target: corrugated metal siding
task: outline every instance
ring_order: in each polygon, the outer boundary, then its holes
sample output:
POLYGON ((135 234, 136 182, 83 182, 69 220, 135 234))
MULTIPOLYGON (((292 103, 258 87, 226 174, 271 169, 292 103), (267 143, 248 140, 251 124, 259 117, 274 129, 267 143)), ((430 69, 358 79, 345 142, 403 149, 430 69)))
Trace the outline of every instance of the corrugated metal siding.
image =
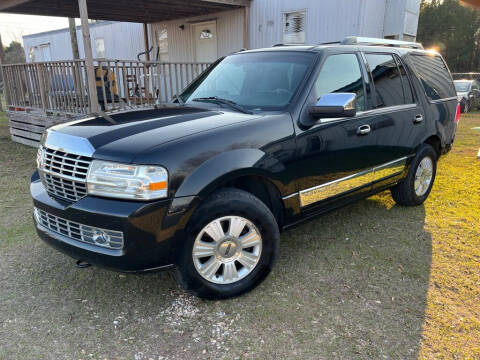
POLYGON ((363 12, 361 16, 361 25, 359 30, 358 35, 362 36, 371 37, 378 37, 383 38, 385 34, 384 33, 384 23, 386 7, 386 0, 363 0, 363 12))
POLYGON ((152 24, 152 34, 154 38, 155 31, 162 28, 166 28, 168 33, 169 62, 190 62, 195 61, 195 56, 194 51, 195 47, 193 35, 193 26, 192 22, 199 22, 216 19, 217 41, 217 53, 218 57, 240 50, 243 46, 243 31, 244 9, 230 11, 201 16, 152 24), (184 30, 180 29, 180 25, 184 25, 184 30))
POLYGON ((416 36, 420 5, 420 0, 387 0, 387 6, 385 18, 385 35, 397 35, 401 39, 405 33, 406 34, 416 36))
MULTIPOLYGON (((314 44, 325 42, 338 41, 349 35, 357 35, 382 38, 386 35, 403 33, 405 27, 406 9, 418 9, 421 0, 315 0, 252 0, 250 15, 250 44, 252 48, 266 47, 283 42, 283 13, 286 12, 307 9, 307 24, 306 43, 314 44)), ((409 24, 418 22, 418 16, 409 16, 415 12, 408 11, 409 24)))
POLYGON ((306 43, 313 44, 340 40, 347 36, 357 34, 360 29, 360 20, 363 9, 363 1, 357 0, 338 0, 334 1, 324 0, 313 1, 307 0, 252 0, 250 15, 250 43, 252 48, 266 47, 283 42, 283 13, 286 12, 307 9, 306 34, 306 43))
MULTIPOLYGON (((144 46, 143 25, 139 23, 113 22, 101 22, 90 25, 90 30, 93 52, 93 56, 97 57, 95 46, 95 39, 100 38, 104 38, 105 44, 105 57, 112 59, 137 60, 137 54, 144 51, 144 46)), ((50 43, 51 60, 67 60, 72 59, 72 53, 69 30, 66 29, 59 30, 25 36, 23 39, 27 60, 29 62, 28 53, 29 48, 43 44, 50 43)), ((81 58, 84 58, 84 51, 82 33, 81 28, 77 28, 77 39, 81 58)))

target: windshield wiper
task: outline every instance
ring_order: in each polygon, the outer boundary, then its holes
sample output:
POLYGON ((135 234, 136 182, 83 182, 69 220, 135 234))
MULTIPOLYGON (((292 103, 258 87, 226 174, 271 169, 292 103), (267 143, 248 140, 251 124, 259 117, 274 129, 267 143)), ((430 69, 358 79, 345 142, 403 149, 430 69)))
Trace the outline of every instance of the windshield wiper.
POLYGON ((210 102, 219 104, 226 105, 233 109, 241 112, 247 114, 254 114, 241 105, 231 100, 226 99, 217 97, 218 96, 212 96, 210 97, 202 97, 193 99, 192 101, 199 102, 210 102))

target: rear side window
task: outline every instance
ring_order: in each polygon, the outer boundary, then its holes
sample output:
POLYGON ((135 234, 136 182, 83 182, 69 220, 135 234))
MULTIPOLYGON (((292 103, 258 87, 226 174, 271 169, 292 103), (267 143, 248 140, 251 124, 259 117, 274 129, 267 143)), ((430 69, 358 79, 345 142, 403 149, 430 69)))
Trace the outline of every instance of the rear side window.
POLYGON ((404 93, 401 75, 393 56, 390 54, 375 54, 367 53, 365 56, 371 72, 374 84, 376 96, 376 108, 380 108, 399 105, 403 105, 405 103, 404 98, 404 93))
POLYGON ((319 74, 314 88, 317 101, 322 96, 329 93, 341 92, 346 93, 355 93, 357 96, 357 111, 365 111, 365 100, 363 82, 359 63, 356 54, 338 54, 329 56, 325 61, 319 74))
POLYGON ((436 55, 426 55, 412 54, 411 59, 416 73, 422 83, 429 100, 437 100, 454 97, 457 95, 451 77, 445 64, 440 56, 436 55))

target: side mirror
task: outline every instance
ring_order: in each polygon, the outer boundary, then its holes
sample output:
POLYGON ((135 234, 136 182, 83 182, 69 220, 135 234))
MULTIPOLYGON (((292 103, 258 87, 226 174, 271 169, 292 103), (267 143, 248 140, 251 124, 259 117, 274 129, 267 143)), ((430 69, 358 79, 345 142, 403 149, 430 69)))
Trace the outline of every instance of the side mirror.
POLYGON ((318 100, 317 104, 308 108, 308 112, 311 117, 315 119, 328 118, 355 117, 356 113, 356 93, 330 93, 324 95, 318 100))

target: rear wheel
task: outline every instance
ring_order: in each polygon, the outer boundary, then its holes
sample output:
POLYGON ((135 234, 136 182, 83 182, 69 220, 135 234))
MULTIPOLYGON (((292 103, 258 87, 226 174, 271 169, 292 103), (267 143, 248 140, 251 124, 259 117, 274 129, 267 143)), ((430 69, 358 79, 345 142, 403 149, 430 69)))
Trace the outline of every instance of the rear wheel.
POLYGON ((399 184, 391 188, 391 193, 393 198, 397 204, 407 206, 414 206, 422 204, 426 200, 430 193, 435 179, 436 171, 437 155, 433 147, 427 144, 423 144, 419 149, 414 159, 413 160, 406 178, 399 184))
POLYGON ((266 205, 250 193, 236 189, 223 189, 210 197, 194 214, 187 229, 187 238, 180 255, 176 272, 177 279, 183 287, 200 297, 210 299, 219 299, 237 296, 255 287, 267 276, 274 264, 278 253, 279 243, 279 230, 274 216, 266 205))

